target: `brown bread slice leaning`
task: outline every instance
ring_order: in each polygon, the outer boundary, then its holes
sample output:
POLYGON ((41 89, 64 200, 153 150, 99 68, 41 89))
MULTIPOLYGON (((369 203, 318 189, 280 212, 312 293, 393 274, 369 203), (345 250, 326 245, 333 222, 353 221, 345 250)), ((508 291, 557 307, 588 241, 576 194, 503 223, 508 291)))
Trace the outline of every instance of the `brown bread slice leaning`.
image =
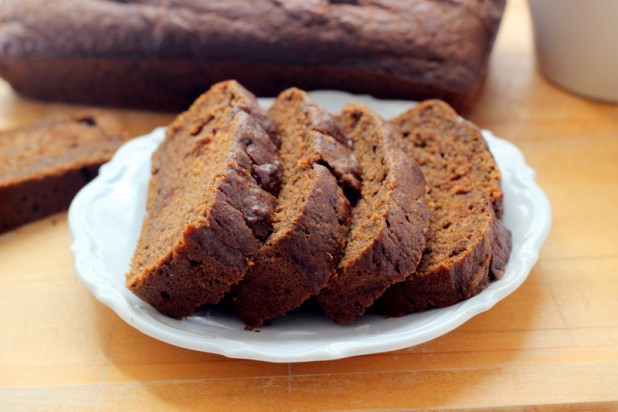
POLYGON ((376 310, 390 316, 399 316, 407 313, 432 307, 448 306, 477 294, 488 286, 489 282, 502 276, 511 249, 511 235, 498 218, 502 215, 503 194, 500 186, 501 176, 496 164, 478 128, 472 123, 462 120, 446 103, 436 100, 421 103, 390 122, 402 135, 406 149, 419 163, 428 183, 432 208, 432 216, 429 228, 427 248, 415 275, 387 290, 376 305, 376 310))
POLYGON ((401 143, 391 128, 377 115, 362 105, 348 105, 338 119, 343 131, 353 140, 353 148, 362 169, 362 180, 361 197, 352 212, 351 224, 344 255, 327 287, 317 296, 317 300, 327 316, 339 323, 350 323, 361 314, 392 284, 406 279, 415 271, 425 245, 425 232, 429 218, 429 210, 426 201, 425 181, 417 163, 402 150, 401 143))
POLYGON ((332 117, 312 101, 304 92, 297 89, 290 89, 279 95, 269 113, 280 133, 282 139, 280 154, 283 166, 282 187, 274 217, 273 231, 260 251, 246 275, 233 291, 231 300, 236 311, 249 327, 256 327, 299 306, 310 297, 318 293, 328 281, 342 255, 350 218, 350 204, 344 192, 356 198, 360 189, 360 168, 345 137, 332 117))
POLYGON ((126 281, 127 287, 162 313, 177 318, 189 316, 199 307, 205 304, 218 302, 245 274, 259 248, 270 232, 280 179, 281 167, 276 151, 277 135, 268 135, 267 130, 274 132, 275 128, 252 95, 236 82, 230 81, 215 85, 195 102, 188 111, 178 117, 167 130, 166 137, 152 157, 152 176, 150 182, 147 206, 147 214, 126 281))
POLYGON ((74 196, 88 182, 97 175, 100 165, 110 160, 116 149, 128 139, 128 134, 116 119, 106 112, 95 110, 82 110, 71 115, 49 118, 22 127, 0 132, 0 233, 7 231, 27 223, 67 209, 74 196))

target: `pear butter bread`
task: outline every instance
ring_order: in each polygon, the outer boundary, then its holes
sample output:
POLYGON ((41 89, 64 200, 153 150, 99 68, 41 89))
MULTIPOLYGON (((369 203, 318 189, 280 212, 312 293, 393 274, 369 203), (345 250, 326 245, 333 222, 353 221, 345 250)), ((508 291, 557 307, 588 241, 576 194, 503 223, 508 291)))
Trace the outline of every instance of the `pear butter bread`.
POLYGON ((25 126, 0 132, 0 234, 30 222, 67 209, 74 196, 88 182, 97 175, 100 165, 110 160, 116 149, 128 139, 128 133, 113 116, 105 112, 96 110, 82 110, 71 115, 48 118, 25 126))
POLYGON ((167 128, 166 137, 152 157, 152 170, 147 203, 147 213, 126 280, 127 287, 162 313, 175 318, 188 317, 203 304, 216 303, 236 284, 243 278, 270 232, 281 182, 281 165, 277 151, 278 138, 274 126, 251 94, 236 82, 231 81, 215 85, 167 128))
POLYGON ((431 307, 441 307, 448 306, 477 294, 488 286, 490 280, 499 279, 504 272, 511 248, 511 235, 499 219, 503 213, 503 194, 500 187, 500 172, 478 128, 470 122, 462 120, 446 103, 435 100, 430 100, 419 104, 390 122, 401 133, 406 149, 418 162, 428 182, 432 217, 429 228, 427 248, 414 276, 388 289, 382 296, 374 309, 388 316, 397 316, 431 307))
POLYGON ((352 138, 354 151, 362 168, 362 184, 361 197, 353 210, 346 248, 333 279, 317 297, 318 302, 328 317, 339 323, 351 323, 359 316, 392 284, 403 281, 413 274, 420 260, 426 241, 425 231, 429 220, 429 211, 426 201, 426 189, 425 180, 416 162, 402 150, 399 137, 385 121, 362 105, 348 105, 338 119, 343 131, 352 138))
POLYGON ((345 136, 331 116, 318 106, 303 92, 297 89, 290 89, 279 96, 269 112, 281 135, 280 156, 283 164, 282 187, 278 200, 271 234, 255 258, 247 274, 231 293, 234 308, 249 327, 256 327, 299 306, 311 296, 317 294, 329 281, 345 247, 350 217, 350 200, 346 199, 345 192, 355 200, 360 189, 360 169, 345 136))
POLYGON ((274 95, 291 86, 307 89, 336 89, 382 97, 419 100, 434 97, 444 99, 460 111, 471 105, 484 79, 491 51, 507 0, 359 0, 263 1, 241 0, 212 1, 184 0, 165 1, 139 0, 2 0, 0 4, 0 76, 25 96, 94 104, 131 106, 169 110, 184 110, 202 91, 219 81, 234 77, 260 95, 274 95))
MULTIPOLYGON (((386 306, 381 295, 404 287, 398 298, 410 293, 406 288, 417 276, 438 282, 433 294, 453 295, 452 286, 441 277, 429 276, 419 270, 433 249, 458 256, 472 256, 463 267, 451 258, 453 283, 474 284, 467 289, 477 294, 488 283, 472 274, 487 271, 487 267, 494 268, 491 276, 498 277, 508 256, 508 233, 498 221, 494 206, 485 207, 488 198, 497 208, 500 204, 499 173, 477 128, 467 123, 461 124, 447 115, 432 117, 428 129, 435 140, 471 135, 464 143, 443 143, 453 151, 462 150, 455 168, 465 179, 483 188, 460 197, 468 199, 464 209, 453 202, 453 211, 446 195, 436 196, 436 176, 444 175, 443 164, 411 151, 413 129, 406 129, 403 121, 386 122, 363 105, 350 105, 334 119, 297 88, 281 93, 267 114, 257 104, 253 96, 234 81, 216 84, 168 128, 166 139, 154 154, 146 217, 127 279, 127 287, 163 313, 179 319, 191 315, 203 304, 219 302, 224 296, 249 327, 255 328, 290 311, 308 300, 316 302, 327 316, 339 323, 350 323, 371 308, 376 300, 383 313, 399 315, 421 307, 386 306), (453 226, 468 230, 451 234, 452 244, 438 243, 435 226, 444 224, 450 217, 453 226), (461 220, 480 227, 459 225, 461 220)), ((452 112, 448 106, 433 102, 441 111, 452 112)), ((456 289, 456 300, 471 296, 456 289)), ((443 300, 437 299, 422 307, 439 306, 443 300)), ((406 113, 400 119, 417 118, 406 113)))

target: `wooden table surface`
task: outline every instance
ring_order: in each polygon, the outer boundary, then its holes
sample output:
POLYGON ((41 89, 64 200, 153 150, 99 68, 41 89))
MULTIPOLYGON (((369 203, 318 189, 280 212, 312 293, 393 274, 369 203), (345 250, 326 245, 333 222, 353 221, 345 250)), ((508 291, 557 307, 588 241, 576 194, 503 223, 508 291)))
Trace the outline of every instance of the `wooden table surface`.
MULTIPOLYGON (((0 410, 230 410, 341 410, 438 408, 464 410, 618 410, 618 105, 596 103, 570 95, 546 82, 536 71, 527 6, 522 0, 511 0, 498 37, 485 87, 469 118, 520 147, 553 205, 553 226, 539 261, 522 287, 491 309, 438 339, 405 350, 325 362, 277 364, 235 359, 182 349, 157 341, 133 329, 94 297, 77 279, 69 249, 71 238, 64 212, 0 236, 0 410)), ((50 114, 74 111, 75 107, 27 100, 15 95, 6 83, 0 80, 0 129, 22 124, 50 114)), ((169 122, 175 115, 115 110, 136 136, 169 122)))

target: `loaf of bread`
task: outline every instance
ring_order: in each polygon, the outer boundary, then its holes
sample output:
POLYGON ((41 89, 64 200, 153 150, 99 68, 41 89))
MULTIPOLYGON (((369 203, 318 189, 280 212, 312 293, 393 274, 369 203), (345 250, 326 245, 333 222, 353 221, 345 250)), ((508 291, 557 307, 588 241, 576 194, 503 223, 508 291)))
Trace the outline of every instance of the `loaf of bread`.
POLYGON ((310 297, 317 294, 329 281, 341 257, 346 241, 350 219, 350 202, 345 195, 345 191, 354 199, 358 198, 360 187, 360 168, 345 137, 332 117, 317 105, 303 92, 297 89, 290 89, 279 96, 269 112, 281 136, 280 156, 283 164, 282 189, 277 202, 272 233, 259 252, 245 277, 233 291, 231 300, 236 311, 249 327, 256 327, 299 306, 310 297))
POLYGON ((23 95, 44 99, 171 110, 182 110, 213 83, 230 78, 236 78, 258 95, 274 95, 287 87, 296 86, 306 89, 337 89, 384 98, 414 99, 441 98, 461 111, 469 107, 478 91, 485 74, 491 49, 502 17, 505 0, 480 1, 476 0, 369 0, 261 1, 237 0, 215 1, 177 0, 170 2, 148 1, 54 0, 3 0, 0 4, 0 75, 23 95))
POLYGON ((346 248, 335 273, 327 286, 318 295, 316 299, 328 317, 339 323, 351 323, 378 299, 388 287, 406 279, 415 272, 426 243, 426 230, 429 219, 429 210, 426 200, 425 180, 417 163, 402 150, 400 138, 385 121, 366 107, 358 104, 347 106, 338 119, 343 131, 353 140, 354 152, 362 168, 362 180, 361 197, 352 211, 351 223, 346 248))
POLYGON ((110 160, 116 149, 128 139, 128 134, 116 119, 110 114, 96 110, 83 110, 71 115, 49 118, 18 128, 0 132, 0 234, 27 223, 67 209, 74 196, 88 182, 97 175, 100 165, 110 160))
POLYGON ((281 168, 276 145, 279 139, 266 131, 274 132, 275 128, 252 95, 236 82, 230 81, 214 86, 168 127, 165 139, 153 155, 146 216, 126 281, 127 287, 162 313, 175 318, 190 316, 202 305, 216 303, 237 283, 245 276, 251 262, 270 233, 280 182, 281 168))
POLYGON ((428 183, 432 210, 427 247, 415 274, 402 283, 392 286, 382 296, 374 309, 389 316, 398 316, 432 307, 448 306, 477 294, 486 288, 491 280, 498 279, 502 276, 509 256, 511 245, 510 233, 499 219, 503 212, 502 204, 503 196, 500 184, 501 177, 497 166, 478 128, 471 123, 463 120, 445 103, 438 101, 425 101, 390 122, 401 134, 408 153, 417 160, 428 183))

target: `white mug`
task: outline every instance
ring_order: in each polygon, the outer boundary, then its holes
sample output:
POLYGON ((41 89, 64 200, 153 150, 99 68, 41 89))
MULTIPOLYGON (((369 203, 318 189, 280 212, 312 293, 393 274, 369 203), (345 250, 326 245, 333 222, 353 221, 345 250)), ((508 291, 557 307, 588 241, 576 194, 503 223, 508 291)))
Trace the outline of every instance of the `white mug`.
POLYGON ((585 97, 618 103, 618 0, 529 0, 534 32, 536 56, 539 70, 551 81, 568 90, 585 97))

